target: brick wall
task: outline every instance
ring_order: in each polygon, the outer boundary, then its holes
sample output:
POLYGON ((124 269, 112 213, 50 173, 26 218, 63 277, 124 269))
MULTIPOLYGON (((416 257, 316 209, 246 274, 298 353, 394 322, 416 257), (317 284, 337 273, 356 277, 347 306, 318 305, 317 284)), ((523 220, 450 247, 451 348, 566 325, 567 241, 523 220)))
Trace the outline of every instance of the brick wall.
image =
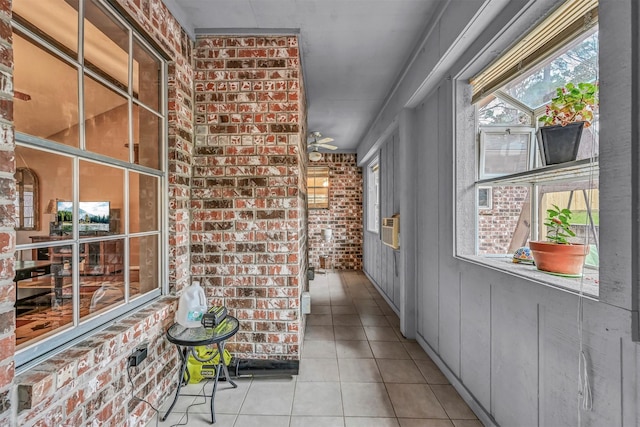
POLYGON ((0 78, 2 82, 0 86, 0 426, 10 425, 13 413, 13 405, 15 401, 12 397, 12 387, 14 378, 15 318, 13 306, 15 302, 15 288, 12 280, 14 276, 13 263, 13 255, 15 248, 14 218, 15 214, 13 203, 15 191, 15 182, 13 176, 15 171, 12 102, 12 78, 13 56, 11 42, 10 17, 11 4, 5 1, 0 3, 0 72, 0 78))
MULTIPOLYGON (((149 406, 132 398, 132 393, 157 405, 170 393, 177 371, 177 352, 164 340, 164 330, 174 317, 174 300, 170 296, 123 320, 116 322, 103 331, 17 376, 13 376, 14 326, 13 253, 16 247, 13 227, 13 159, 14 141, 11 125, 11 95, 4 91, 12 91, 11 85, 4 83, 0 91, 0 184, 0 326, 0 426, 43 426, 115 425, 142 426, 154 415, 149 406), (131 369, 134 388, 129 384, 125 370, 127 357, 141 340, 149 340, 149 357, 138 367, 131 369)), ((168 72, 169 239, 170 247, 168 260, 170 271, 169 284, 172 291, 180 291, 190 280, 189 260, 190 182, 193 145, 193 75, 191 56, 192 43, 160 0, 116 0, 122 13, 170 57, 168 72)), ((11 74, 10 0, 0 1, 0 78, 11 74)))
POLYGON ((229 347, 240 357, 298 359, 303 322, 299 310, 300 293, 306 286, 306 182, 300 178, 305 172, 305 110, 297 36, 254 37, 204 36, 198 38, 194 51, 195 93, 195 146, 191 201, 193 219, 191 230, 192 276, 201 280, 211 303, 225 305, 241 322, 241 329, 229 347))
POLYGON ((340 270, 362 270, 363 224, 362 190, 363 186, 362 169, 357 166, 356 154, 325 153, 320 161, 310 163, 309 166, 328 166, 330 171, 330 209, 313 209, 309 211, 309 263, 317 269, 320 265, 319 260, 320 256, 330 255, 334 268, 340 270), (322 238, 322 230, 328 228, 332 229, 332 240, 326 243, 322 238))
MULTIPOLYGON (((514 231, 518 223, 523 206, 527 200, 528 189, 524 187, 504 186, 504 187, 492 187, 492 205, 491 209, 481 209, 478 213, 478 254, 504 254, 508 253, 514 231)), ((526 221, 530 222, 530 218, 526 221)))

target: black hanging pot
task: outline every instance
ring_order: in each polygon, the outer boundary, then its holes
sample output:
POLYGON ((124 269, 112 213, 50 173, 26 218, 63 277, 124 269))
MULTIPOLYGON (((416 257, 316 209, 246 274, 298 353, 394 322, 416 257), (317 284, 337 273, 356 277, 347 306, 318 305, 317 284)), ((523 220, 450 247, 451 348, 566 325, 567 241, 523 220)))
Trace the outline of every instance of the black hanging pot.
POLYGON ((576 160, 583 128, 585 123, 583 121, 570 123, 564 126, 560 125, 549 126, 545 126, 538 129, 537 136, 538 143, 544 166, 568 162, 576 160))

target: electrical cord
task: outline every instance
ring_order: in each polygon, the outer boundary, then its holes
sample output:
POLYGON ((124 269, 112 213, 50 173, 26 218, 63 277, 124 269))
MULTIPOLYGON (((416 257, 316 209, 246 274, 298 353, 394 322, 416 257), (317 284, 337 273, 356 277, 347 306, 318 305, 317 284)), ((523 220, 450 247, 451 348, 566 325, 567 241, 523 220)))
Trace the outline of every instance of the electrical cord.
POLYGON ((151 407, 154 412, 155 410, 156 416, 156 427, 158 427, 159 423, 160 414, 158 409, 154 407, 151 403, 144 399, 139 397, 134 394, 134 389, 135 387, 131 377, 130 372, 131 366, 127 366, 127 375, 130 383, 131 383, 132 388, 131 395, 132 393, 132 398, 137 400, 138 401, 145 403, 151 407))
MULTIPOLYGON (((591 411, 593 407, 593 399, 589 375, 589 364, 585 350, 583 334, 584 330, 584 293, 583 295, 585 261, 582 267, 583 270, 581 275, 577 319, 579 346, 578 369, 578 427, 582 426, 582 411, 591 411)), ((592 166, 589 173, 588 190, 589 195, 588 198, 589 205, 592 205, 593 198, 594 176, 594 167, 596 152, 596 139, 595 135, 597 131, 593 130, 591 133, 591 144, 590 163, 592 166)), ((593 233, 596 240, 595 231, 595 227, 591 215, 587 215, 585 219, 585 246, 589 248, 589 240, 590 234, 588 224, 591 222, 593 233)), ((596 70, 598 70, 598 61, 596 58, 596 70)), ((597 71, 596 73, 596 81, 599 81, 597 71)), ((587 198, 586 192, 583 192, 585 199, 587 198)), ((600 125, 597 122, 596 126, 600 125)))
POLYGON ((192 403, 187 407, 185 412, 186 418, 183 422, 185 423, 181 422, 174 424, 173 424, 169 427, 175 427, 184 426, 188 425, 189 421, 189 409, 190 409, 195 406, 206 404, 206 399, 207 399, 205 391, 205 387, 209 384, 210 379, 207 379, 207 380, 203 386, 201 392, 201 394, 198 394, 197 397, 202 397, 204 401, 196 403, 195 401, 192 403))

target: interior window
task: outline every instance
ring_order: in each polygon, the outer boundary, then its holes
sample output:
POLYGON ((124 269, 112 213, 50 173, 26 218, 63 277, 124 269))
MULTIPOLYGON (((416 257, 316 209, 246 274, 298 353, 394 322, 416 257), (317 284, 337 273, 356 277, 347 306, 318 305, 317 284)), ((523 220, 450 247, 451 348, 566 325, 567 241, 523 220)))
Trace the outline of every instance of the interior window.
POLYGON ((329 167, 309 167, 308 170, 307 186, 308 192, 308 209, 329 209, 329 190, 330 192, 329 184, 329 167))

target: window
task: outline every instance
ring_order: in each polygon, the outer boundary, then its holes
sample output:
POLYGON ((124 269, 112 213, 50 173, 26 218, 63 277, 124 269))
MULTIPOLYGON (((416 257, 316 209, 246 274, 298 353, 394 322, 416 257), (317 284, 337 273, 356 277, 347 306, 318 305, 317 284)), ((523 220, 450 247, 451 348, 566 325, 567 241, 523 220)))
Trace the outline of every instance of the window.
POLYGON ((308 209, 329 209, 329 167, 309 167, 308 170, 307 186, 308 190, 308 209))
POLYGON ((162 279, 163 206, 162 189, 165 183, 166 110, 165 105, 165 63, 144 40, 102 0, 85 0, 81 6, 77 0, 51 0, 47 2, 30 2, 15 0, 13 4, 14 76, 17 182, 22 182, 21 209, 16 211, 22 224, 43 224, 38 233, 17 230, 16 263, 16 364, 23 364, 98 327, 160 295, 162 279), (38 196, 47 204, 43 213, 37 209, 38 196))
MULTIPOLYGON (((553 50, 546 47, 546 55, 538 55, 538 51, 522 54, 527 45, 517 43, 492 65, 470 81, 473 87, 473 107, 477 112, 474 125, 477 139, 466 146, 476 151, 477 156, 458 156, 458 169, 463 170, 471 165, 461 163, 463 158, 476 158, 475 174, 461 172, 458 176, 458 206, 457 251, 459 256, 472 257, 478 261, 527 275, 534 274, 535 267, 511 264, 511 257, 518 248, 527 245, 530 240, 545 240, 546 230, 543 222, 547 209, 555 205, 573 210, 572 228, 576 233, 575 242, 586 242, 591 248, 586 262, 585 281, 594 285, 586 291, 597 295, 597 282, 599 227, 598 157, 598 116, 596 110, 591 127, 583 129, 576 160, 548 166, 542 162, 537 131, 540 126, 539 121, 558 88, 570 83, 588 82, 598 84, 598 33, 596 25, 584 25, 585 20, 581 24, 570 39, 563 38, 553 50), (475 237, 468 234, 463 224, 473 224, 465 219, 466 212, 475 212, 475 237), (512 57, 518 57, 516 67, 522 67, 519 73, 511 73, 505 65, 514 61, 512 57), (474 188, 475 197, 464 199, 464 188, 474 188), (471 204, 475 202, 475 209, 464 209, 471 204)), ((597 2, 569 0, 523 40, 532 39, 531 34, 540 34, 543 28, 550 32, 549 19, 554 19, 555 25, 571 25, 563 21, 563 14, 573 5, 591 17, 597 17, 597 2)), ((543 277, 552 284, 575 289, 580 281, 572 282, 543 277)))
POLYGON ((38 201, 39 197, 38 186, 38 179, 34 172, 27 168, 17 168, 15 175, 16 185, 16 198, 14 203, 16 215, 16 230, 38 230, 38 225, 39 208, 38 201))
POLYGON ((477 203, 478 209, 492 209, 492 191, 491 187, 478 187, 478 199, 477 203))
POLYGON ((378 234, 380 226, 380 199, 379 180, 379 159, 377 158, 371 162, 367 168, 366 185, 367 183, 367 230, 378 234))

